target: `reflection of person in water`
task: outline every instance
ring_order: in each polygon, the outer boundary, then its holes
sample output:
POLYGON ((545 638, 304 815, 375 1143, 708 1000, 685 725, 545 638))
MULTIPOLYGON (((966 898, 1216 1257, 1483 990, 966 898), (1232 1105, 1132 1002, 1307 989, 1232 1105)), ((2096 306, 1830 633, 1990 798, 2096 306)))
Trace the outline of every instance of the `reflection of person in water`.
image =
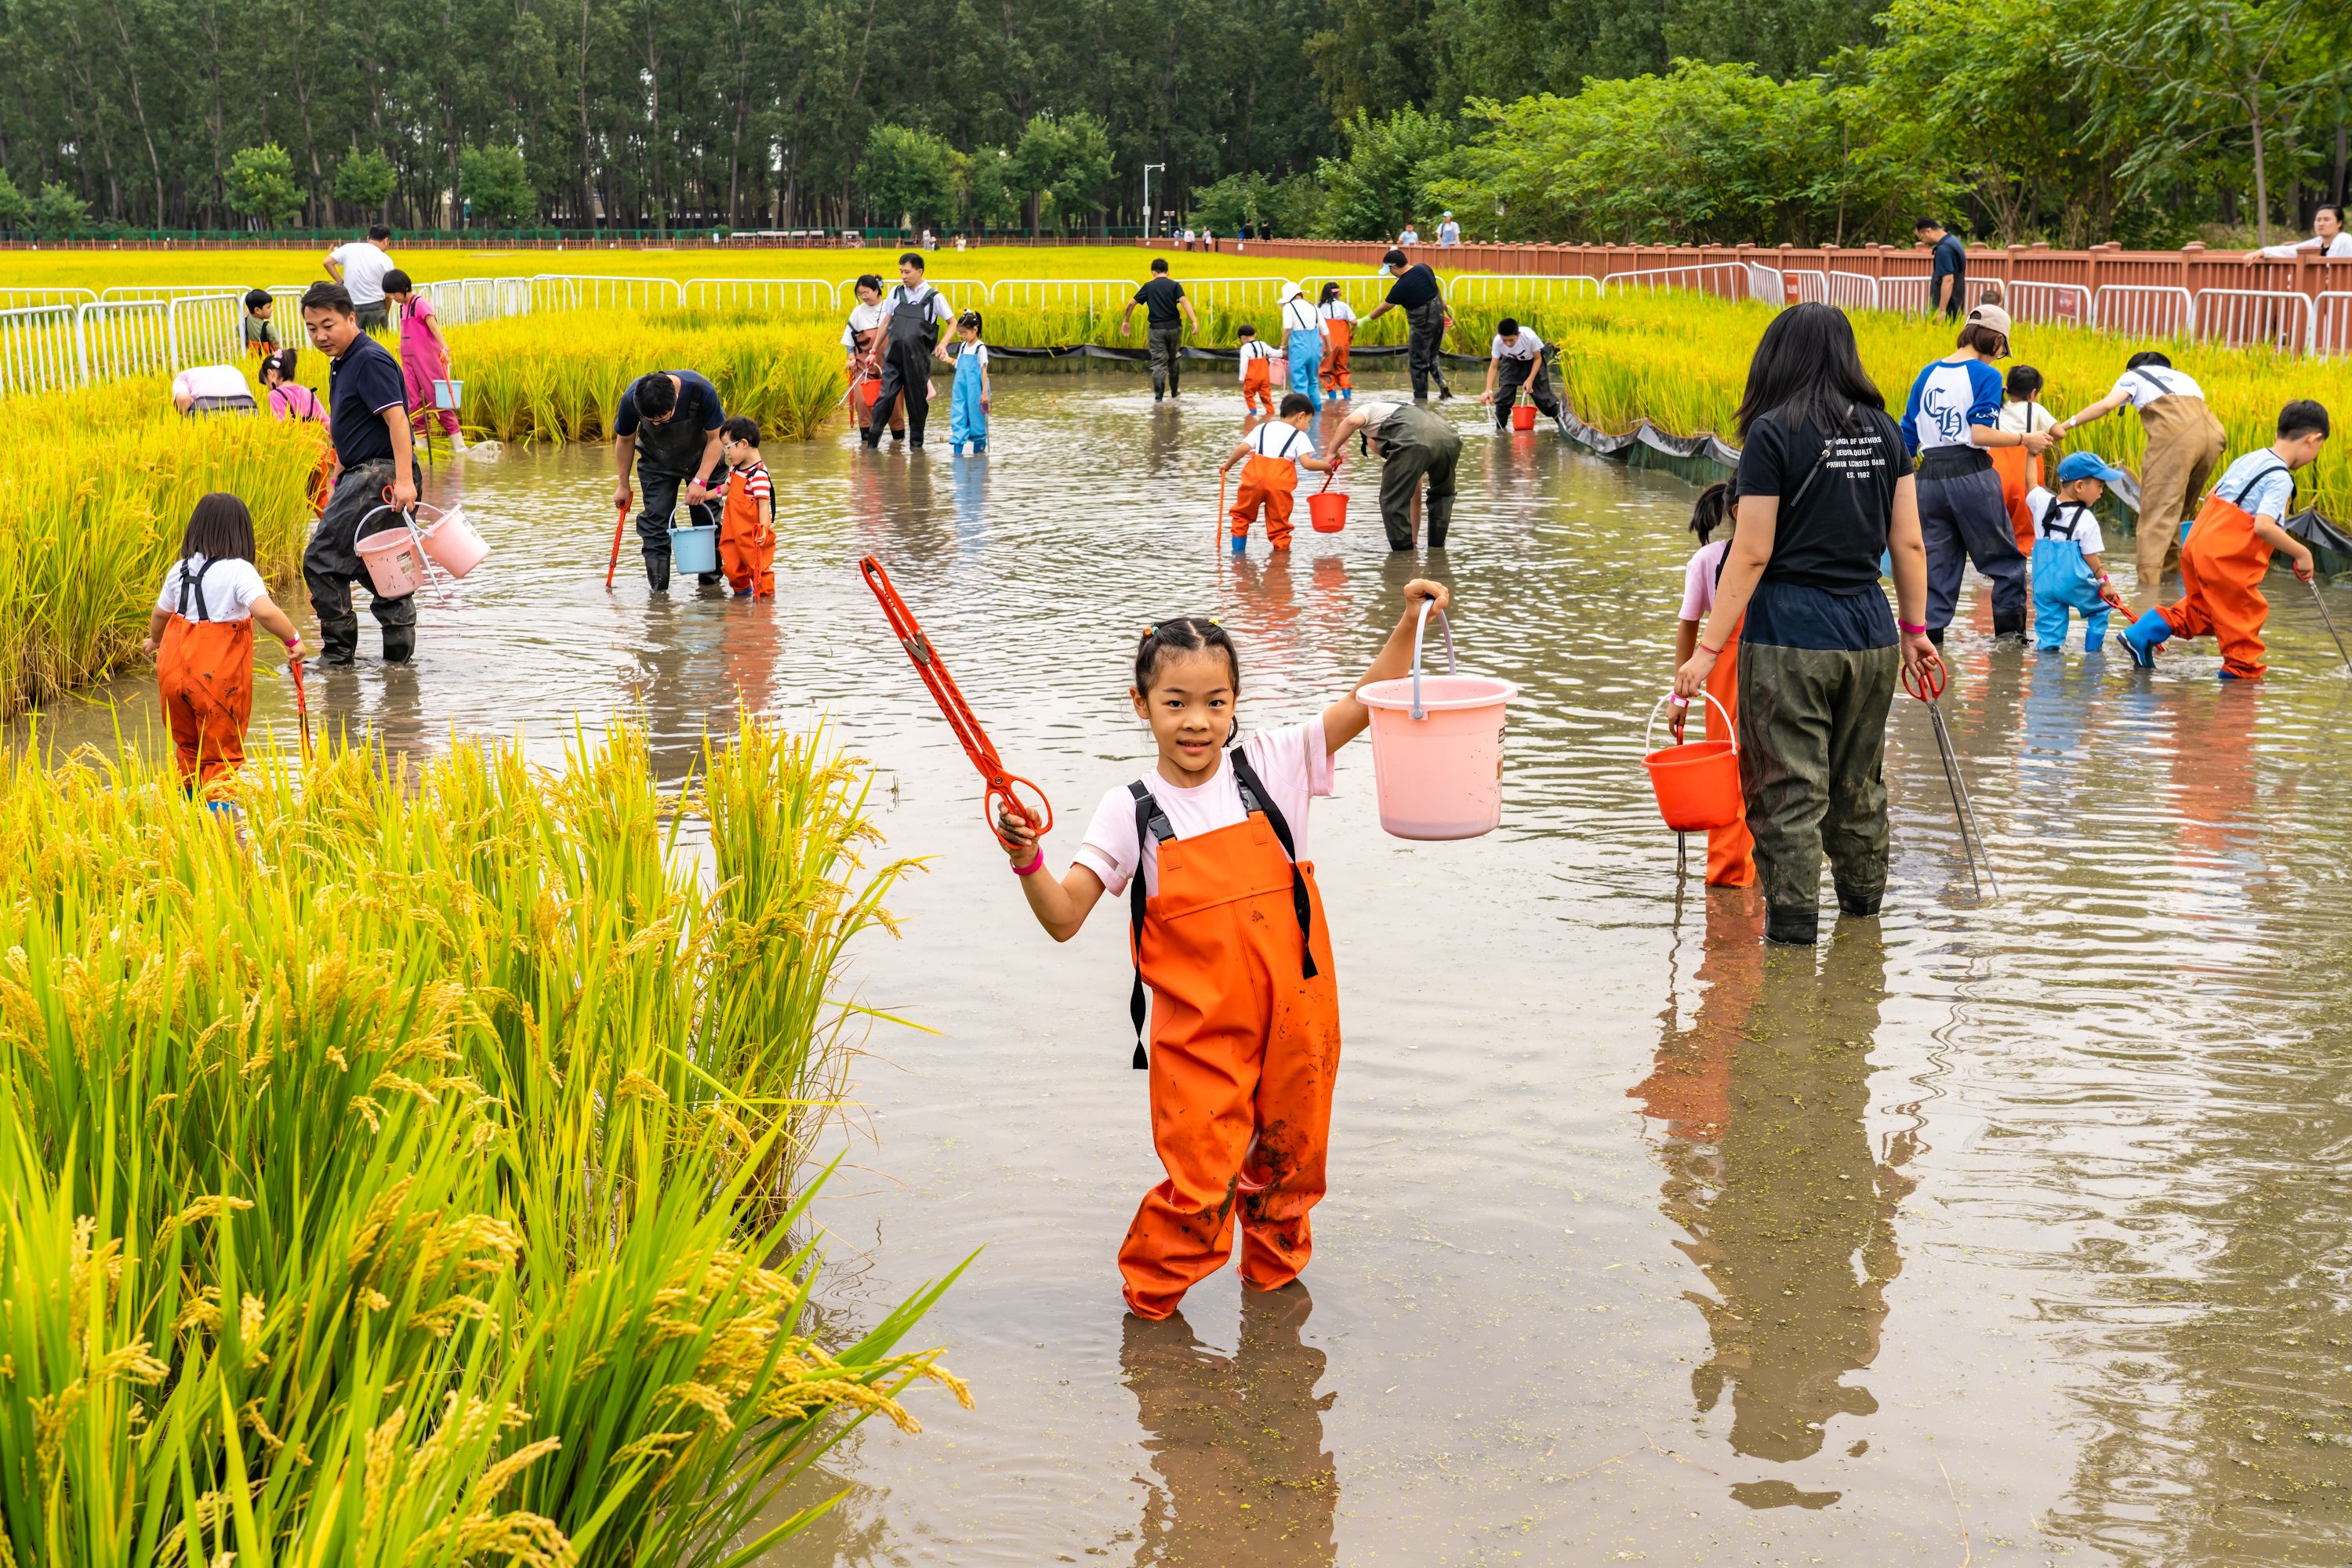
MULTIPOLYGON (((1874 1396, 1843 1380, 1874 1361, 1886 1309, 1884 1289, 1900 1268, 1892 1219, 1912 1184, 1873 1155, 1865 1126, 1869 1053, 1885 990, 1884 953, 1875 932, 1852 923, 1840 927, 1818 972, 1804 955, 1769 954, 1756 944, 1755 914, 1741 900, 1709 905, 1708 954, 1699 973, 1710 986, 1688 1031, 1669 1023, 1651 1077, 1633 1091, 1649 1114, 1668 1122, 1663 1211, 1689 1233, 1685 1247, 1718 1295, 1696 1300, 1707 1321, 1714 1354, 1692 1374, 1699 1410, 1712 1411, 1728 1386, 1732 1402, 1730 1444, 1735 1452, 1780 1463, 1805 1459, 1821 1452, 1832 1416, 1874 1413, 1874 1396)), ((1781 1487, 1751 1488, 1750 1502, 1822 1503, 1832 1499, 1781 1487)))
POLYGON ((1332 1457, 1324 1447, 1322 1415, 1337 1395, 1316 1395, 1326 1357, 1300 1339, 1312 1305, 1305 1287, 1296 1282, 1274 1293, 1243 1292, 1238 1352, 1229 1360, 1203 1348, 1180 1313, 1160 1321, 1127 1318, 1121 1356, 1124 1381, 1135 1394, 1156 1479, 1147 1492, 1134 1563, 1184 1568, 1221 1568, 1246 1563, 1254 1568, 1326 1568, 1336 1562, 1334 1526, 1339 1486, 1332 1457))

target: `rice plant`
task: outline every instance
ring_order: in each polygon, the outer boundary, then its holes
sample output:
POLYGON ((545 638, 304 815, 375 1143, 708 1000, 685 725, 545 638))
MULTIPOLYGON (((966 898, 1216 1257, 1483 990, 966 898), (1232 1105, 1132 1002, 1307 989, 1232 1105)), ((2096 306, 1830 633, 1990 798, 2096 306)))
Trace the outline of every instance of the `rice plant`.
POLYGON ((564 768, 535 770, 514 747, 462 742, 414 775, 331 739, 301 775, 274 760, 248 770, 234 832, 152 770, 83 755, 55 768, 21 755, 0 765, 0 1563, 51 1565, 252 1563, 733 1565, 800 1527, 803 1515, 746 1539, 777 1490, 868 1415, 915 1426, 901 1395, 925 1381, 965 1395, 931 1352, 898 1347, 948 1281, 927 1288, 851 1345, 821 1344, 810 1317, 804 1141, 861 1018, 831 996, 847 944, 880 925, 898 863, 872 864, 862 772, 814 738, 791 739, 750 724, 707 752, 704 785, 672 802, 656 794, 638 732, 575 736, 564 768), (680 847, 688 830, 718 847, 715 881, 680 847))
POLYGON ((713 382, 729 411, 757 418, 768 439, 811 439, 845 388, 838 350, 824 327, 809 322, 707 324, 671 313, 646 317, 627 312, 575 312, 562 316, 523 317, 451 329, 448 335, 454 371, 466 382, 466 421, 469 428, 502 440, 565 440, 606 439, 621 392, 641 373, 686 367, 699 371, 713 382))

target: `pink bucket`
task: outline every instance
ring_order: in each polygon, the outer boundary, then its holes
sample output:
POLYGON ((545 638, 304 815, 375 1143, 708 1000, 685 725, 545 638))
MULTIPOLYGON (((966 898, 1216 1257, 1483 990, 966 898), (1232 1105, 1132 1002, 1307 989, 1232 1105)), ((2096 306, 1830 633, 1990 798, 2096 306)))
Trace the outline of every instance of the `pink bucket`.
POLYGON ((1448 653, 1449 674, 1423 675, 1420 652, 1430 605, 1425 601, 1416 633, 1413 673, 1410 677, 1368 684, 1356 693, 1370 710, 1375 771, 1381 826, 1392 836, 1419 841, 1474 837, 1495 830, 1500 818, 1502 750, 1506 706, 1518 690, 1513 682, 1460 672, 1454 668, 1449 626, 1440 614, 1448 653))
POLYGON ((367 569, 376 597, 401 598, 416 593, 425 580, 425 559, 413 530, 404 521, 402 525, 368 535, 356 541, 356 553, 367 569))
POLYGON ((465 518, 462 508, 450 508, 420 531, 419 539, 425 554, 453 579, 462 579, 490 552, 487 542, 465 518))

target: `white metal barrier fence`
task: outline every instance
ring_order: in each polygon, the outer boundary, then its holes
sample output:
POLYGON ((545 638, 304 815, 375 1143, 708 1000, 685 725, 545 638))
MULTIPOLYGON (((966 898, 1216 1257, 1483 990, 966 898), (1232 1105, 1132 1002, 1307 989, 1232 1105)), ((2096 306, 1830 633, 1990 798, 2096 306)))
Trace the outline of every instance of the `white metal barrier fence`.
POLYGON ((2301 292, 2228 289, 2204 289, 2196 293, 2192 336, 2234 347, 2260 345, 2292 351, 2307 349, 2314 342, 2314 300, 2301 292))
POLYGON ((168 300, 157 299, 133 300, 111 300, 83 307, 77 312, 84 374, 89 382, 129 376, 175 374, 178 367, 173 364, 168 300))
POLYGON ((1874 279, 1875 289, 1875 308, 1885 311, 1912 314, 1923 314, 1928 310, 1931 278, 1926 274, 1902 277, 1880 277, 1874 279))
POLYGON ((765 313, 769 314, 831 312, 839 309, 842 286, 830 280, 813 279, 760 279, 718 278, 690 279, 684 285, 684 305, 689 310, 765 313))
POLYGON ((2315 301, 2312 340, 2312 352, 2321 354, 2352 353, 2352 292, 2328 291, 2319 294, 2315 301))
POLYGON ((79 327, 79 307, 70 304, 47 304, 0 310, 0 394, 11 395, 64 390, 85 382, 79 327))
POLYGON ((241 292, 180 297, 167 301, 165 307, 172 370, 174 374, 194 364, 235 363, 243 352, 240 318, 246 312, 241 292))
POLYGON ((1291 285, 1291 279, 1276 277, 1194 279, 1185 282, 1185 290, 1205 307, 1233 310, 1263 308, 1271 309, 1279 302, 1283 290, 1291 285))
POLYGON ((435 311, 445 325, 464 325, 529 314, 532 306, 531 280, 514 278, 469 278, 417 284, 418 292, 431 300, 435 311))
POLYGON ((684 301, 682 283, 669 278, 607 275, 540 274, 532 277, 532 311, 554 309, 572 310, 614 310, 638 311, 682 309, 684 301))
POLYGON ((2005 306, 2013 321, 2076 326, 2088 325, 2092 317, 2092 293, 2084 285, 2020 280, 2003 285, 2005 306))
POLYGON ((1012 307, 1068 307, 1104 311, 1118 310, 1132 300, 1139 286, 1134 280, 1108 279, 1001 279, 991 286, 990 304, 1012 307))
POLYGON ((12 310, 54 307, 64 307, 69 310, 81 304, 97 302, 98 295, 90 289, 75 287, 55 288, 9 287, 0 289, 0 309, 12 310))
POLYGON ((1787 292, 1787 277, 1780 269, 1749 262, 1748 266, 1748 297, 1752 300, 1767 301, 1779 308, 1785 300, 1787 292))
POLYGON ((1664 289, 1702 292, 1727 299, 1742 300, 1751 298, 1749 268, 1744 263, 1711 263, 1638 270, 1615 274, 1602 279, 1602 293, 1655 292, 1664 289))
POLYGON ((2186 337, 2193 325, 2196 312, 2193 298, 2186 289, 2175 286, 2105 285, 2096 290, 2094 299, 2094 324, 2103 330, 2144 337, 2186 337))
POLYGON ((1596 298, 1601 292, 1600 279, 1580 275, 1515 275, 1458 274, 1448 281, 1445 291, 1449 302, 1467 307, 1491 307, 1517 302, 1544 303, 1561 299, 1596 298))

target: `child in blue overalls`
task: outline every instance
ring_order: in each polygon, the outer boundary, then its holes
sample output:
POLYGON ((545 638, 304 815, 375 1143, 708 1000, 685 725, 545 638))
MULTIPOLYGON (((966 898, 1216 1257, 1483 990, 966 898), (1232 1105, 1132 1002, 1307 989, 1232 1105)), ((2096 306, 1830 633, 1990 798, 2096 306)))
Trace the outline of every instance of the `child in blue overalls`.
POLYGON ((989 351, 981 341, 982 316, 976 310, 964 310, 957 320, 958 348, 954 363, 954 379, 951 397, 950 450, 960 456, 968 441, 975 454, 987 451, 987 414, 991 400, 987 365, 989 351))
POLYGON ((2124 605, 2110 584, 2101 561, 2104 541, 2092 510, 2107 483, 2124 476, 2095 454, 2075 451, 2058 464, 2055 492, 2037 486, 2027 493, 2024 504, 2033 529, 2031 573, 2037 647, 2043 652, 2062 649, 2069 625, 2070 609, 2084 616, 2086 653, 2102 650, 2111 610, 2124 605))

